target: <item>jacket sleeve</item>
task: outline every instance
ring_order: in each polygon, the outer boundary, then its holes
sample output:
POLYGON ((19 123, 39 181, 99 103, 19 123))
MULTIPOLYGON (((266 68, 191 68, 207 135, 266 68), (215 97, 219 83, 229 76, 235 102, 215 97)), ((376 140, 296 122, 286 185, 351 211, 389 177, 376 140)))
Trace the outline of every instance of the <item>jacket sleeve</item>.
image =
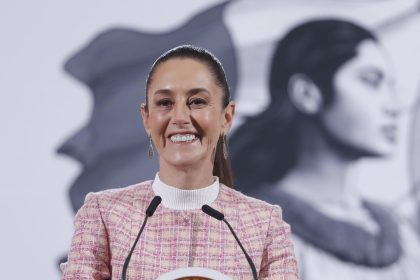
POLYGON ((75 231, 72 240, 67 263, 62 264, 61 267, 63 273, 62 280, 70 279, 74 280, 79 279, 94 279, 96 280, 111 279, 109 246, 108 241, 108 237, 105 225, 102 218, 97 198, 97 194, 91 193, 87 195, 84 204, 76 214, 74 223, 75 231))
POLYGON ((259 274, 259 279, 296 280, 298 279, 298 274, 297 263, 291 238, 290 226, 282 220, 281 210, 279 206, 273 206, 271 213, 262 260, 261 267, 259 274))

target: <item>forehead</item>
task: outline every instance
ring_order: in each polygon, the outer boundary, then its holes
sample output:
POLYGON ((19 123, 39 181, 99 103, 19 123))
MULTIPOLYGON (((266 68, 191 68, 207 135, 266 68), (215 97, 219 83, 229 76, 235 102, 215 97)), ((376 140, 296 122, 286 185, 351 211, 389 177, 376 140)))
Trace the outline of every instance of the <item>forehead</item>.
POLYGON ((158 65, 153 74, 150 86, 150 90, 156 90, 162 88, 170 88, 185 89, 193 87, 198 87, 210 88, 216 86, 213 76, 209 68, 205 63, 195 59, 189 58, 172 58, 158 65))
POLYGON ((383 48, 379 44, 372 40, 365 40, 358 45, 356 50, 357 52, 356 56, 347 63, 351 68, 351 66, 355 67, 359 69, 374 69, 381 72, 385 75, 392 75, 391 71, 392 69, 390 61, 383 48))

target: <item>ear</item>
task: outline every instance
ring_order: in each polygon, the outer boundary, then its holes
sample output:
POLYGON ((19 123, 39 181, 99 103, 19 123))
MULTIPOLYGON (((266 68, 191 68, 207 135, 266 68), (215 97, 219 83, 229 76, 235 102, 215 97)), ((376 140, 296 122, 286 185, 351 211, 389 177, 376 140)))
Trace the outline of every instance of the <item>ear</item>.
POLYGON ((149 116, 149 113, 145 103, 141 103, 140 108, 141 115, 142 117, 143 123, 146 133, 150 136, 149 116))
POLYGON ((233 116, 234 118, 236 103, 235 105, 234 101, 230 101, 228 105, 223 109, 223 113, 222 128, 223 135, 227 135, 232 125, 233 121, 233 116))
POLYGON ((307 115, 313 115, 318 113, 322 109, 323 101, 323 97, 321 92, 317 85, 313 82, 310 78, 303 74, 295 74, 289 79, 288 86, 288 95, 291 102, 295 106, 297 110, 307 115))

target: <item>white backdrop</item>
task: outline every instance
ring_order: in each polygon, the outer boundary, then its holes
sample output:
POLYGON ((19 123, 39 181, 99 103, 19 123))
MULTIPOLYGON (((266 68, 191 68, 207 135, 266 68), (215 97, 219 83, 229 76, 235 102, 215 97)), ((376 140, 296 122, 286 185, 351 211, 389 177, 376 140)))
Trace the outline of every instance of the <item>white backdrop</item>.
MULTIPOLYGON (((78 173, 80 168, 75 161, 56 155, 55 150, 65 139, 88 119, 92 103, 91 96, 87 90, 64 73, 61 66, 68 56, 87 42, 98 32, 114 26, 139 28, 151 31, 161 31, 173 28, 183 23, 192 15, 219 1, 211 0, 155 1, 106 1, 94 0, 54 1, 50 0, 36 1, 21 1, 0 1, 0 87, 1 97, 0 126, 1 130, 0 163, 2 185, 0 189, 0 219, 2 223, 0 233, 0 262, 2 266, 2 279, 57 279, 59 275, 55 261, 68 250, 73 229, 72 222, 73 215, 67 193, 71 182, 78 173)), ((406 100, 411 100, 420 80, 420 67, 414 63, 420 49, 420 36, 412 37, 420 28, 420 21, 417 17, 399 34, 384 38, 399 75, 399 90, 406 93, 406 100)), ((364 163, 360 178, 362 183, 382 187, 365 190, 366 195, 374 196, 391 203, 398 193, 385 186, 397 185, 397 190, 406 188, 406 146, 400 145, 396 156, 392 160, 364 163)), ((235 30, 235 43, 242 48, 241 55, 247 52, 247 46, 253 42, 241 39, 240 30, 235 29, 241 21, 240 16, 227 21, 229 29, 235 30)), ((377 12, 383 15, 387 12, 392 13, 395 9, 410 5, 416 1, 377 0, 368 2, 387 2, 387 6, 377 12)), ((257 40, 272 40, 272 34, 262 34, 257 40)), ((247 90, 246 80, 241 80, 238 90, 247 90)), ((407 132, 403 129, 400 133, 403 139, 407 132)), ((241 100, 244 107, 246 112, 246 101, 241 100)), ((249 18, 243 22, 255 22, 249 18)), ((246 64, 245 58, 241 63, 246 64)))

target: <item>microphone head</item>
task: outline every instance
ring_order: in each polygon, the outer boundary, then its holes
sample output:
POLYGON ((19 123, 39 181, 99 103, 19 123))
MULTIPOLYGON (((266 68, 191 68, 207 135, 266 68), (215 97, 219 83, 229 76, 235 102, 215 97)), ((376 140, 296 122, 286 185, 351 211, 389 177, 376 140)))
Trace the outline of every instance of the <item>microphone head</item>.
POLYGON ((208 205, 206 205, 206 204, 202 206, 202 211, 208 215, 218 220, 222 220, 221 221, 224 219, 224 215, 220 212, 216 210, 208 205))
POLYGON ((160 196, 155 196, 152 200, 148 207, 146 211, 146 215, 149 217, 151 217, 154 213, 156 209, 161 202, 162 200, 160 196))

